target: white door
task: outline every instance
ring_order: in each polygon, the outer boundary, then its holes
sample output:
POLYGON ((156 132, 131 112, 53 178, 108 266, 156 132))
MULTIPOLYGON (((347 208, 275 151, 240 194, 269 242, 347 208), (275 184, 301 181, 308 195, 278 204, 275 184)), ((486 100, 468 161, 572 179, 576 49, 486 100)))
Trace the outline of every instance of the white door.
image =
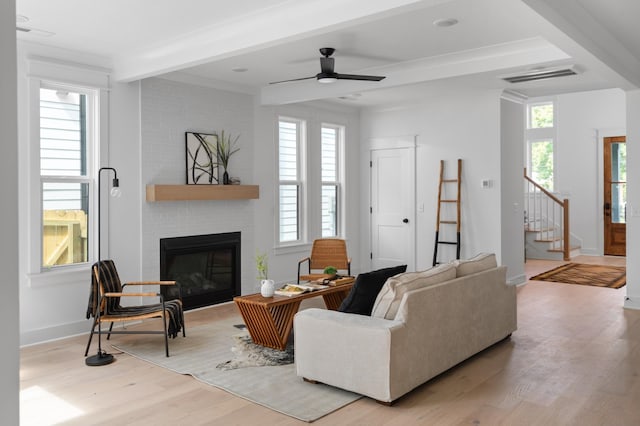
POLYGON ((372 270, 406 264, 408 272, 415 270, 415 171, 414 148, 394 148, 371 150, 371 222, 372 226, 371 249, 372 270))

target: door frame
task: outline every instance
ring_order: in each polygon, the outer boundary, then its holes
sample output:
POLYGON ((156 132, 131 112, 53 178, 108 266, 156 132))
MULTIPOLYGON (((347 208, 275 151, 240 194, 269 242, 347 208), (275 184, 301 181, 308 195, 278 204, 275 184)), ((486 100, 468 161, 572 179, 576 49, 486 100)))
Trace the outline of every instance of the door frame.
MULTIPOLYGON (((417 200, 416 191, 416 160, 417 134, 410 136, 401 136, 385 138, 372 138, 369 142, 369 151, 367 159, 370 166, 372 157, 373 151, 379 150, 402 149, 408 149, 410 166, 410 181, 409 183, 412 187, 409 192, 411 197, 409 203, 411 211, 410 218, 410 244, 411 250, 410 257, 407 261, 407 271, 411 271, 415 270, 417 263, 417 241, 416 234, 417 230, 416 217, 416 204, 417 200)), ((368 213, 368 250, 367 257, 370 271, 373 267, 373 263, 372 259, 368 254, 372 253, 373 247, 373 230, 372 215, 368 213)), ((368 167, 368 201, 366 205, 369 213, 372 205, 372 195, 373 187, 372 182, 371 167, 368 167)))
MULTIPOLYGON (((603 166, 601 171, 603 182, 603 202, 602 206, 603 216, 603 255, 622 256, 626 256, 626 239, 625 237, 624 253, 610 253, 606 253, 607 245, 606 243, 607 239, 606 216, 604 213, 604 204, 607 200, 606 194, 608 193, 611 199, 611 191, 610 186, 605 183, 605 172, 610 166, 607 161, 607 157, 605 147, 607 143, 626 143, 626 136, 618 135, 619 136, 603 137, 603 166), (616 141, 616 139, 624 139, 624 141, 616 141)), ((622 251, 622 244, 614 246, 617 247, 622 251)), ((626 220, 624 225, 625 235, 626 233, 626 220)), ((612 222, 609 226, 615 226, 612 222)), ((613 244, 610 248, 614 248, 613 244)), ((609 162, 611 159, 609 155, 609 162)), ((620 224, 616 225, 620 227, 620 224)))
POLYGON ((609 137, 626 136, 626 128, 604 128, 602 129, 596 129, 593 141, 596 143, 597 159, 597 188, 596 203, 595 207, 597 211, 597 231, 596 235, 597 253, 593 253, 593 250, 589 251, 583 250, 583 254, 591 254, 604 256, 604 211, 603 207, 604 203, 604 139, 609 137))

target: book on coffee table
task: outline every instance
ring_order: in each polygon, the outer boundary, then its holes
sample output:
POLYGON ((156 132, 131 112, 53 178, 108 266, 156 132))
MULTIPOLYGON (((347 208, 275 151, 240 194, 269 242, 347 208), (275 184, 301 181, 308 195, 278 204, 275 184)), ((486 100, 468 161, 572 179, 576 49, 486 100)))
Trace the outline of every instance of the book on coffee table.
POLYGON ((282 287, 276 290, 275 294, 287 296, 291 296, 327 288, 327 286, 322 284, 314 283, 304 283, 302 284, 286 284, 282 287))

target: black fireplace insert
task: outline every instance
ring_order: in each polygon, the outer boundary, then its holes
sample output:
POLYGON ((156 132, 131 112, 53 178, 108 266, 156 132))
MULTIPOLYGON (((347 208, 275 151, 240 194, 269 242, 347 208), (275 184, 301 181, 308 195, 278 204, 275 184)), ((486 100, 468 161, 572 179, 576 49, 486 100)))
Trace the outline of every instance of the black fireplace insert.
MULTIPOLYGON (((175 280, 180 288, 184 310, 188 310, 224 302, 230 301, 241 292, 241 232, 235 232, 168 238, 160 239, 160 280, 175 280)), ((161 285, 161 292, 167 301, 178 297, 177 289, 161 285)))

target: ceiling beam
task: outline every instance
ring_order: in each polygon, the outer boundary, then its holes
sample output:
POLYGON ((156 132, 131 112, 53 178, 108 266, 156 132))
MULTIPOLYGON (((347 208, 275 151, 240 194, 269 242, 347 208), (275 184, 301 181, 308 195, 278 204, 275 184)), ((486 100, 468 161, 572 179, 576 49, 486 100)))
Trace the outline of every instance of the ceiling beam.
MULTIPOLYGON (((625 90, 631 90, 640 87, 640 58, 636 57, 618 40, 593 16, 576 0, 523 0, 523 2, 583 49, 602 63, 599 72, 610 74, 605 77, 625 90), (604 66, 618 74, 617 78, 606 71, 604 66)), ((552 41, 562 48, 569 50, 574 48, 560 37, 555 37, 552 41)))
POLYGON ((542 38, 533 38, 450 54, 361 70, 368 74, 385 75, 385 79, 379 82, 346 81, 342 80, 332 84, 320 84, 312 80, 270 85, 261 89, 261 105, 275 105, 346 96, 355 92, 362 93, 368 91, 455 77, 499 70, 511 71, 515 68, 525 68, 567 60, 571 57, 542 38))
POLYGON ((173 40, 154 47, 146 47, 141 51, 126 52, 114 59, 114 77, 116 81, 127 82, 158 75, 257 50, 281 44, 305 37, 325 33, 353 25, 372 21, 385 17, 448 2, 453 0, 309 0, 307 1, 288 1, 270 8, 258 10, 213 26, 197 30, 173 40))

